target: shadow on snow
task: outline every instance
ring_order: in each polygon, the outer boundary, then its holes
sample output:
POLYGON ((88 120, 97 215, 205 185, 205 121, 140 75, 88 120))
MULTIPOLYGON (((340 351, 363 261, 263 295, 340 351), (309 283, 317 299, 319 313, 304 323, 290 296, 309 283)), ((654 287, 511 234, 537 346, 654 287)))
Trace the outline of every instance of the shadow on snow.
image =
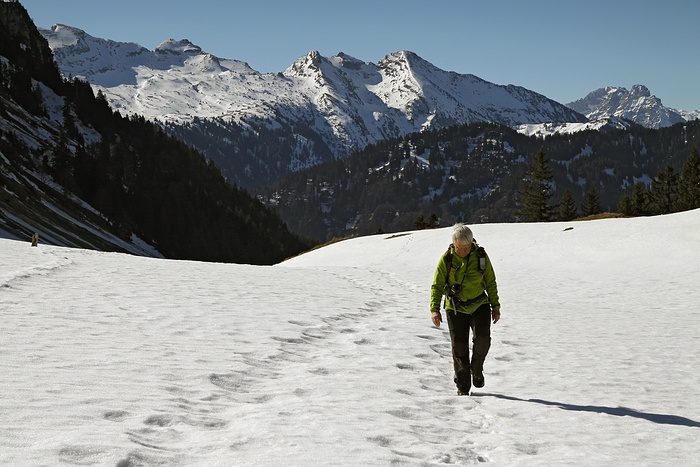
POLYGON ((545 405, 558 407, 565 410, 587 412, 604 413, 616 416, 628 416, 647 420, 656 423, 700 428, 700 422, 684 417, 675 415, 651 413, 647 413, 624 407, 612 407, 589 405, 579 405, 556 402, 539 399, 523 399, 516 397, 492 393, 472 393, 476 396, 490 396, 502 399, 514 401, 530 402, 545 405))

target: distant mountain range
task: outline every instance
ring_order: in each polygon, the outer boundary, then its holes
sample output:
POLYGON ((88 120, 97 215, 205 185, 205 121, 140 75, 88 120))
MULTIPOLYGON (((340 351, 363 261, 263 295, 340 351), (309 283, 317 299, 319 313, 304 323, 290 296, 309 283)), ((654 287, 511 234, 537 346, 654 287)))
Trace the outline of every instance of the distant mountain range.
MULTIPOLYGON (((462 124, 483 121, 512 125, 541 122, 581 122, 581 117, 563 109, 554 101, 521 87, 496 85, 472 75, 443 71, 411 52, 401 51, 390 54, 377 64, 361 61, 342 53, 332 57, 324 57, 313 51, 297 60, 292 66, 277 74, 261 74, 242 61, 220 58, 206 52, 188 40, 167 40, 152 51, 134 43, 117 42, 94 37, 79 28, 58 24, 49 29, 38 28, 47 40, 64 75, 83 78, 99 89, 103 89, 115 108, 154 119, 186 121, 196 116, 201 118, 228 117, 240 120, 278 117, 272 108, 298 109, 288 116, 292 119, 300 117, 299 108, 314 109, 334 128, 348 127, 343 121, 332 122, 344 117, 362 121, 367 131, 367 138, 398 136, 400 131, 411 132, 454 119, 462 119, 462 124), (376 125, 384 118, 398 117, 397 112, 406 120, 392 125, 376 125), (549 101, 553 103, 549 110, 540 104, 549 101), (361 104, 365 112, 357 110, 361 104)), ((620 117, 649 128, 658 128, 700 117, 700 110, 688 111, 668 108, 643 85, 634 85, 630 91, 620 87, 600 88, 565 106, 593 120, 620 117)))
POLYGON ((472 75, 443 71, 410 51, 393 52, 376 64, 359 60, 343 53, 328 58, 312 51, 281 72, 261 74, 242 61, 220 58, 206 52, 188 40, 167 40, 152 51, 138 45, 93 37, 81 29, 64 25, 55 25, 50 29, 39 29, 53 51, 58 65, 64 76, 80 77, 105 94, 113 108, 127 114, 136 114, 171 125, 189 124, 203 120, 212 121, 234 133, 243 129, 284 129, 295 141, 288 150, 293 153, 291 160, 246 160, 238 148, 224 149, 226 138, 215 149, 196 142, 197 137, 179 136, 220 164, 226 176, 245 186, 255 186, 333 158, 345 158, 354 151, 386 139, 424 130, 481 122, 498 123, 512 127, 526 134, 576 131, 606 126, 621 127, 637 124, 649 128, 660 128, 700 116, 700 112, 685 112, 667 108, 643 86, 635 85, 630 92, 623 88, 602 88, 577 101, 565 105, 519 86, 494 84, 472 75), (270 179, 274 164, 287 166, 270 179), (245 173, 254 174, 256 166, 264 167, 246 181, 245 173))

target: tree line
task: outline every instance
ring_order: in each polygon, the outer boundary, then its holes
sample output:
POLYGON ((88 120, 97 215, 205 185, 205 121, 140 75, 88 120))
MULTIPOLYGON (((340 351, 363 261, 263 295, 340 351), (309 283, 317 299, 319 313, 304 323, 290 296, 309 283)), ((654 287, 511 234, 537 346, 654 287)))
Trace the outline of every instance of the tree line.
MULTIPOLYGON (((680 172, 676 173, 674 167, 670 163, 648 183, 639 180, 621 193, 618 203, 618 212, 626 216, 641 216, 665 214, 693 209, 700 208, 700 159, 697 148, 693 147, 680 172)), ((589 185, 578 208, 570 189, 565 190, 558 203, 553 203, 554 191, 554 175, 543 146, 531 159, 525 172, 524 185, 518 193, 519 209, 518 214, 521 221, 532 222, 566 221, 581 217, 590 217, 604 212, 595 183, 589 185)))
POLYGON ((322 241, 340 237, 449 225, 453 223, 516 222, 528 219, 546 218, 552 220, 577 218, 598 211, 608 212, 617 211, 623 195, 641 189, 652 190, 652 179, 669 164, 678 170, 690 151, 700 140, 700 121, 655 130, 640 128, 591 130, 572 134, 554 134, 545 138, 523 135, 506 126, 487 123, 476 123, 429 130, 379 142, 354 153, 349 158, 330 162, 297 172, 272 185, 256 188, 253 192, 269 206, 273 207, 293 230, 322 241), (542 207, 530 207, 523 213, 523 197, 542 193, 542 187, 527 196, 528 167, 541 148, 547 159, 545 178, 551 183, 544 187, 547 203, 542 207), (543 212, 529 212, 537 208, 543 212))

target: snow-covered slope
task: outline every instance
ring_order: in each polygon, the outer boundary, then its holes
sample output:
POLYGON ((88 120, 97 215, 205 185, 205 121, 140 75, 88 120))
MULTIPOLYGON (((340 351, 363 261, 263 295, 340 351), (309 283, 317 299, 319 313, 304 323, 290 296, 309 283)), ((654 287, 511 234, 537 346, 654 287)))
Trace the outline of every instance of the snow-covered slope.
POLYGON ((463 75, 439 69, 411 52, 401 51, 388 55, 377 64, 362 61, 341 53, 332 57, 324 57, 313 50, 279 74, 260 74, 241 61, 221 59, 205 52, 188 41, 168 40, 152 51, 131 43, 122 43, 96 38, 75 27, 57 25, 40 31, 48 40, 63 74, 84 78, 105 94, 114 107, 126 113, 140 114, 150 119, 181 122, 198 118, 226 118, 242 123, 263 120, 272 124, 296 125, 301 123, 315 130, 334 151, 341 154, 381 140, 432 127, 480 121, 499 122, 510 126, 528 123, 555 122, 584 122, 586 118, 565 106, 532 91, 513 85, 504 86, 490 83, 472 75, 463 75))
MULTIPOLYGON (((0 106, 4 114, 0 117, 0 133, 11 135, 16 145, 22 149, 22 157, 6 154, 0 149, 0 184, 2 188, 2 198, 0 202, 0 238, 24 239, 28 241, 35 232, 40 233, 42 242, 65 246, 123 251, 139 255, 162 257, 156 248, 134 235, 128 240, 119 237, 108 227, 106 218, 94 208, 52 180, 38 163, 21 163, 42 154, 52 154, 60 138, 63 119, 61 112, 65 100, 43 84, 37 83, 43 97, 45 108, 49 114, 48 118, 30 114, 14 102, 0 96, 0 106)), ((99 133, 76 119, 83 140, 89 142, 99 141, 99 133)))
POLYGON ((502 306, 502 320, 492 327, 492 346, 485 366, 486 386, 473 397, 456 397, 448 331, 430 325, 429 288, 437 261, 450 241, 450 228, 365 237, 336 243, 273 267, 161 260, 0 240, 0 389, 0 465, 211 466, 459 466, 485 464, 500 466, 698 466, 700 419, 700 345, 700 287, 700 210, 665 216, 563 223, 475 225, 473 231, 495 264, 502 306))

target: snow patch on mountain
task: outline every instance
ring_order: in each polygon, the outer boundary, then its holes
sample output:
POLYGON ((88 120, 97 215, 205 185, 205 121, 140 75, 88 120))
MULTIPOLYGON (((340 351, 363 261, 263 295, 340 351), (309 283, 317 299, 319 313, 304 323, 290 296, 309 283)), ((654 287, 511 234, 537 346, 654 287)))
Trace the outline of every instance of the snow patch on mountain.
POLYGON ((592 130, 599 131, 605 128, 612 129, 625 129, 636 125, 634 122, 616 117, 610 117, 587 121, 583 123, 547 123, 518 125, 514 126, 515 130, 528 136, 537 136, 542 138, 556 134, 568 134, 592 130))

